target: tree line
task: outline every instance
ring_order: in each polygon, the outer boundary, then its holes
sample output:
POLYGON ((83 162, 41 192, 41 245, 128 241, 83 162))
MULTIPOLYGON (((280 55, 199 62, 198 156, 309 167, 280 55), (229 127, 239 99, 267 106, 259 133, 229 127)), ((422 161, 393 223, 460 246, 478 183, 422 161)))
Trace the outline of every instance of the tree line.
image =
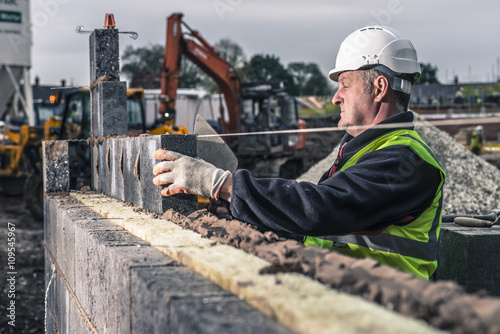
MULTIPOLYGON (((223 57, 237 72, 241 82, 258 81, 284 81, 287 92, 294 96, 328 96, 333 94, 333 87, 328 79, 321 71, 316 63, 310 62, 291 62, 285 67, 278 56, 266 54, 255 54, 248 60, 242 48, 236 43, 228 39, 222 39, 214 45, 223 57)), ((160 89, 161 75, 161 67, 164 54, 164 46, 157 44, 135 48, 129 45, 121 56, 123 65, 121 71, 129 78, 131 87, 150 89, 160 89)), ((211 78, 194 64, 184 57, 181 58, 181 72, 179 78, 179 88, 200 88, 212 93, 218 92, 217 86, 211 78)), ((418 84, 437 83, 437 68, 429 64, 422 64, 423 74, 418 84)))

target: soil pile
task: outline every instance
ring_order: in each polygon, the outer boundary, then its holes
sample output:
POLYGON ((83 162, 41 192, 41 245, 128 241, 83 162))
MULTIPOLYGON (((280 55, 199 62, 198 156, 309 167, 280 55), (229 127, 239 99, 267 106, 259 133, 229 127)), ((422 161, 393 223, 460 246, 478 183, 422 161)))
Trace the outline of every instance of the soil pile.
POLYGON ((443 193, 443 214, 486 214, 500 206, 500 170, 479 156, 474 155, 463 146, 457 142, 447 133, 438 129, 427 122, 419 119, 419 123, 417 123, 415 128, 421 136, 424 141, 431 147, 447 175, 443 193))
MULTIPOLYGON (((474 155, 457 142, 447 133, 424 121, 416 115, 417 122, 415 128, 422 138, 432 149, 447 175, 443 193, 443 214, 486 214, 500 206, 500 170, 480 157, 474 155)), ((305 173, 298 177, 297 181, 306 181, 317 183, 323 173, 331 167, 338 153, 338 144, 328 156, 313 166, 305 173)))

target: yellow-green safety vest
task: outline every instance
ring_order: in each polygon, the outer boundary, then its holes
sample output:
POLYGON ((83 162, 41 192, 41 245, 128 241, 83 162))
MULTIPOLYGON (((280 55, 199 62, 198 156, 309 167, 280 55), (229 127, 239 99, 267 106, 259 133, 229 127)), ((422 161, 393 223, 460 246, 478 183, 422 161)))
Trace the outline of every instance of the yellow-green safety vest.
POLYGON ((355 235, 316 237, 306 236, 304 243, 307 247, 312 245, 337 251, 343 254, 359 258, 370 257, 381 263, 396 267, 420 277, 427 279, 434 273, 437 267, 436 250, 436 245, 440 230, 442 214, 442 188, 445 178, 445 172, 436 160, 432 151, 423 141, 416 131, 404 129, 392 131, 372 141, 347 161, 339 171, 343 171, 354 165, 364 154, 395 145, 410 147, 422 160, 439 170, 441 175, 441 181, 438 187, 431 205, 412 222, 403 226, 391 225, 377 235, 355 235))
POLYGON ((482 142, 480 140, 480 135, 476 132, 478 131, 474 131, 471 138, 471 148, 476 147, 477 147, 481 148, 482 144, 482 142))

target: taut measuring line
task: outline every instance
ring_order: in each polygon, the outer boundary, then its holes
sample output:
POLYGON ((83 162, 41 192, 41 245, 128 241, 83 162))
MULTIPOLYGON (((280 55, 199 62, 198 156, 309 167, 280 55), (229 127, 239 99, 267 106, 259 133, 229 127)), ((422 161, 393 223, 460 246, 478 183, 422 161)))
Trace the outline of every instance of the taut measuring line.
MULTIPOLYGON (((280 130, 276 130, 253 132, 233 133, 206 135, 198 135, 198 138, 204 138, 221 136, 219 137, 238 136, 261 135, 272 134, 284 134, 307 133, 321 132, 340 131, 344 131, 348 129, 354 130, 379 129, 390 129, 405 128, 417 125, 420 126, 425 126, 460 125, 475 124, 479 123, 466 118, 467 119, 454 119, 430 121, 405 122, 401 123, 394 123, 370 125, 338 127, 328 127, 318 128, 302 129, 280 130)), ((500 117, 490 117, 480 121, 483 124, 496 123, 500 123, 500 117)))

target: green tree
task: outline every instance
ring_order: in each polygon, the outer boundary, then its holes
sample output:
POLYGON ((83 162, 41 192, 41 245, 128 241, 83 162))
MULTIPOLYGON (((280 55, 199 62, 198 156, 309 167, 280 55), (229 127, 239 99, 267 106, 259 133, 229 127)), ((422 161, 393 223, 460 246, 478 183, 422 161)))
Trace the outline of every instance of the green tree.
MULTIPOLYGON (((247 59, 245 54, 242 48, 236 43, 231 40, 226 38, 227 39, 222 39, 213 45, 217 50, 222 58, 234 68, 239 77, 241 82, 249 81, 248 68, 249 68, 247 59)), ((218 92, 219 90, 216 83, 208 76, 206 76, 205 86, 208 91, 212 93, 218 92)))
POLYGON ((293 62, 288 65, 288 71, 293 77, 298 90, 298 96, 305 96, 313 95, 317 96, 324 96, 332 93, 331 92, 332 88, 326 78, 320 70, 317 64, 313 63, 293 62))
MULTIPOLYGON (((134 48, 131 46, 127 46, 122 55, 122 66, 121 71, 131 81, 130 86, 148 89, 160 88, 161 84, 161 68, 164 55, 164 47, 159 44, 143 47, 134 48)), ((206 75, 195 65, 184 57, 181 58, 181 70, 179 78, 179 88, 198 88, 204 85, 206 75)))
POLYGON ((281 63, 279 57, 272 55, 254 55, 251 59, 249 65, 249 75, 251 81, 262 81, 266 82, 273 81, 282 81, 286 84, 286 89, 288 93, 295 96, 299 94, 299 90, 296 84, 295 84, 293 76, 289 73, 281 63))
POLYGON ((123 64, 121 70, 121 71, 131 82, 131 87, 154 88, 159 88, 160 82, 160 76, 161 62, 163 58, 164 50, 163 46, 157 44, 144 47, 133 48, 131 45, 126 47, 122 55, 121 60, 123 64))
POLYGON ((236 71, 241 81, 247 81, 248 75, 247 71, 248 69, 248 62, 245 54, 242 48, 236 43, 231 40, 226 38, 227 39, 222 39, 215 44, 216 49, 220 52, 222 58, 226 60, 236 71))
POLYGON ((422 73, 420 78, 416 84, 439 84, 439 82, 437 78, 437 71, 438 71, 437 67, 432 66, 430 63, 424 64, 426 63, 421 63, 421 69, 422 73))

